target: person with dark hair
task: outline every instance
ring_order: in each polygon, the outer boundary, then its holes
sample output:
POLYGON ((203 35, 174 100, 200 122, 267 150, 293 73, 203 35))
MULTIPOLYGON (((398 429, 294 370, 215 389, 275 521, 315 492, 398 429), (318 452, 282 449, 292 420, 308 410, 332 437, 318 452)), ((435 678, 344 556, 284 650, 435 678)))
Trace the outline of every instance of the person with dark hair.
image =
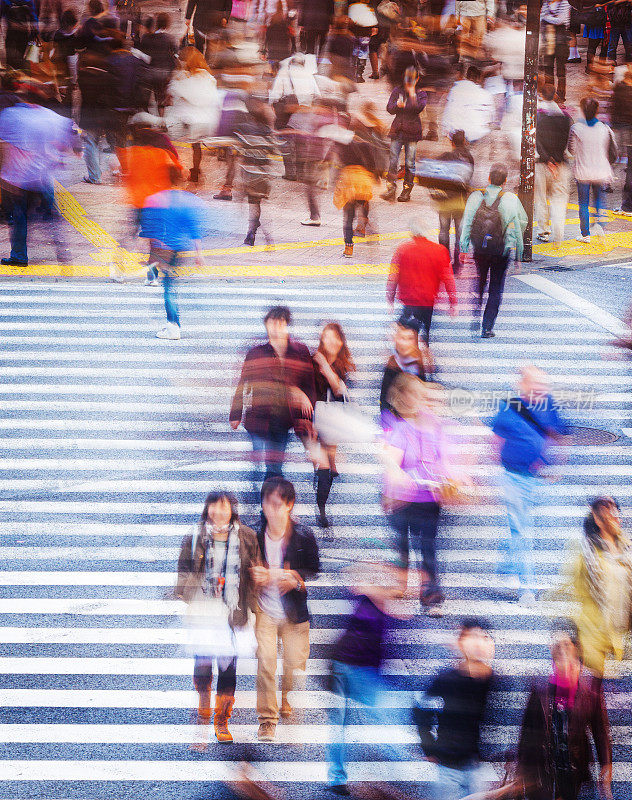
POLYGON ((495 654, 495 645, 488 622, 474 617, 468 617, 461 622, 457 636, 458 661, 454 666, 441 670, 432 680, 414 709, 414 717, 426 757, 437 765, 437 776, 433 795, 436 800, 459 800, 482 789, 480 762, 488 754, 483 747, 481 731, 490 716, 490 710, 495 703, 495 695, 501 687, 492 667, 495 654))
POLYGON ((593 228, 597 236, 603 237, 606 216, 602 212, 604 197, 604 186, 611 184, 614 179, 612 168, 618 157, 618 148, 611 128, 597 118, 599 107, 598 101, 591 97, 585 97, 579 102, 584 119, 577 122, 571 127, 568 147, 569 151, 574 157, 573 174, 577 184, 580 226, 580 236, 576 239, 583 243, 590 243, 590 197, 592 193, 597 223, 593 228))
POLYGON ((38 33, 38 16, 34 0, 0 0, 0 22, 4 19, 6 24, 5 39, 5 58, 7 67, 18 70, 23 68, 26 51, 29 43, 38 33))
POLYGON ((582 648, 584 663, 588 670, 600 680, 603 676, 606 657, 611 654, 617 661, 622 660, 626 637, 630 629, 632 617, 632 544, 621 528, 620 510, 617 501, 611 497, 600 497, 591 502, 589 514, 584 521, 584 534, 580 551, 572 563, 566 579, 555 594, 569 599, 578 604, 578 612, 575 619, 582 648))
POLYGON ((405 163, 405 173, 402 194, 397 198, 399 202, 406 202, 410 200, 414 179, 417 142, 424 138, 420 116, 426 105, 427 99, 426 92, 421 88, 420 75, 415 67, 409 67, 405 73, 403 83, 393 89, 387 104, 387 112, 395 117, 389 134, 391 140, 390 159, 387 180, 387 191, 381 196, 386 200, 391 201, 395 199, 400 152, 404 149, 405 163))
POLYGON ((66 116, 70 117, 72 113, 73 90, 77 84, 77 26, 78 20, 75 11, 69 8, 63 11, 60 22, 60 27, 52 34, 53 46, 50 56, 52 62, 55 66, 57 83, 60 92, 62 103, 66 116))
POLYGON ((474 160, 466 140, 464 130, 455 130, 450 135, 451 149, 441 154, 437 160, 451 162, 460 162, 471 166, 469 177, 462 187, 431 191, 431 196, 437 206, 439 218, 439 232, 438 241, 450 252, 450 230, 452 223, 454 227, 454 247, 452 263, 452 268, 454 275, 458 274, 460 267, 460 247, 461 223, 474 167, 474 160))
POLYGON ((564 228, 569 191, 569 173, 565 156, 572 122, 570 116, 558 106, 554 99, 555 91, 552 84, 547 83, 542 88, 536 119, 536 144, 537 158, 535 168, 535 214, 538 230, 537 237, 539 241, 548 242, 552 233, 554 245, 559 248, 564 237, 564 228))
MULTIPOLYGON (((349 375, 356 369, 341 325, 337 322, 332 322, 325 325, 319 337, 319 343, 313 358, 317 402, 345 402, 349 375)), ((336 445, 327 443, 321 435, 318 440, 314 440, 309 448, 315 469, 315 481, 317 508, 318 508, 317 523, 321 528, 328 528, 330 524, 326 514, 326 504, 334 480, 339 475, 336 464, 336 445)))
POLYGON ((294 485, 281 476, 272 476, 264 482, 261 490, 262 520, 257 536, 263 564, 252 569, 253 580, 258 589, 258 602, 255 631, 258 645, 257 694, 257 709, 259 720, 258 740, 264 742, 274 741, 279 714, 276 674, 279 640, 283 647, 283 673, 281 683, 282 700, 280 714, 283 719, 289 719, 293 712, 290 702, 290 693, 294 688, 297 671, 304 675, 309 654, 309 618, 306 581, 317 576, 320 569, 318 546, 312 531, 292 518, 295 496, 294 485))
POLYGON ((388 399, 391 386, 396 377, 403 372, 408 372, 423 381, 429 380, 434 370, 433 362, 427 344, 419 341, 419 333, 421 325, 418 319, 402 314, 393 327, 393 347, 392 352, 387 361, 381 384, 380 401, 381 423, 384 428, 389 428, 392 424, 394 417, 398 416, 388 399))
POLYGON ((267 60, 276 74, 280 62, 290 57, 297 47, 292 29, 291 21, 285 12, 282 0, 278 0, 275 13, 271 17, 266 25, 263 48, 267 60))
POLYGON ((518 752, 518 778, 512 787, 528 800, 577 800, 583 786, 592 782, 591 769, 592 749, 589 737, 591 733, 600 768, 599 782, 600 796, 611 799, 612 761, 612 747, 607 712, 601 687, 582 671, 581 650, 573 633, 561 632, 553 637, 551 648, 553 668, 550 678, 538 678, 533 682, 522 721, 518 752))
POLYGON ((321 59, 323 55, 331 22, 334 16, 335 8, 334 0, 305 0, 300 6, 298 22, 302 29, 302 48, 303 52, 316 55, 321 59))
POLYGON ((495 336, 493 329, 502 298, 504 283, 512 248, 516 262, 521 261, 523 250, 523 234, 527 224, 527 215, 517 195, 503 190, 507 177, 507 169, 503 164, 493 164, 489 174, 489 184, 484 191, 474 191, 468 198, 463 216, 460 246, 462 262, 472 243, 478 278, 478 290, 471 332, 477 333, 483 298, 489 276, 488 297, 482 320, 481 338, 491 338, 495 336))
MULTIPOLYGON (((238 637, 243 635, 249 625, 249 613, 256 611, 256 595, 252 569, 261 564, 261 554, 255 532, 240 522, 236 498, 230 492, 214 491, 207 496, 199 524, 183 539, 178 560, 178 575, 174 596, 189 604, 189 620, 196 638, 194 645, 195 666, 193 680, 199 696, 198 725, 209 726, 211 718, 211 689, 213 677, 213 661, 217 662, 217 685, 214 713, 214 731, 218 741, 228 743, 233 741, 227 725, 233 709, 237 675, 238 637)), ((200 743, 197 749, 205 749, 205 743, 200 743)))
POLYGON ((557 75, 557 89, 555 95, 557 102, 564 103, 566 98, 566 65, 569 54, 569 31, 571 7, 568 0, 543 0, 540 13, 542 46, 542 55, 545 77, 545 83, 555 86, 555 71, 557 75))
POLYGON ((103 23, 106 18, 105 8, 101 0, 88 0, 88 17, 84 19, 78 32, 76 45, 78 50, 85 50, 96 51, 104 55, 108 53, 107 40, 103 33, 103 23))
POLYGON ((168 14, 161 12, 156 15, 155 30, 146 32, 140 40, 139 49, 149 57, 149 86, 154 95, 159 114, 162 116, 167 102, 167 87, 177 64, 178 46, 176 41, 169 32, 170 19, 168 14))
POLYGON ((232 0, 188 0, 185 13, 186 32, 187 38, 192 30, 193 32, 195 46, 207 60, 211 49, 218 41, 230 18, 233 4, 232 0))
MULTIPOLYGON (((265 478, 282 474, 282 466, 291 428, 303 440, 312 432, 311 420, 316 393, 311 355, 306 345, 291 338, 289 332, 291 313, 286 306, 275 306, 267 311, 264 320, 268 341, 250 349, 246 355, 231 406, 229 418, 231 429, 236 430, 242 423, 251 440, 255 467, 263 460, 266 468, 265 478), (250 395, 250 403, 246 408, 243 398, 250 395)), ((254 483, 257 478, 256 472, 253 476, 254 483)))
POLYGON ((451 268, 449 252, 443 244, 438 244, 427 238, 425 229, 419 219, 412 219, 409 224, 411 239, 398 247, 393 255, 386 290, 387 303, 392 311, 396 296, 403 305, 403 314, 417 318, 424 330, 424 341, 428 344, 433 311, 440 290, 443 286, 448 295, 450 306, 450 316, 455 317, 458 313, 456 289, 453 272, 451 268))

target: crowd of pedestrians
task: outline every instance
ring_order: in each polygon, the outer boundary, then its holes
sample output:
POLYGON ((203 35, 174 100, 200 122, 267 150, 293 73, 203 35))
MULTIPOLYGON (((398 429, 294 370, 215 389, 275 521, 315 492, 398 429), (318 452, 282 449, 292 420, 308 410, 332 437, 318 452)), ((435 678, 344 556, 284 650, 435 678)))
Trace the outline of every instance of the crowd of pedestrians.
MULTIPOLYGON (((26 269, 28 219, 46 222, 60 262, 70 261, 53 189, 69 151, 83 152, 89 189, 97 193, 104 179, 103 153, 124 189, 129 209, 128 239, 147 239, 147 285, 162 279, 167 323, 156 336, 177 341, 182 335, 176 286, 184 256, 204 239, 235 227, 230 202, 243 198, 250 208, 244 245, 254 247, 258 232, 273 243, 266 207, 281 162, 285 181, 301 183, 308 214, 302 225, 319 227, 324 201, 342 211, 343 256, 354 258, 354 245, 375 231, 373 203, 411 203, 416 182, 428 190, 439 221, 439 243, 432 240, 421 214, 407 221, 411 236, 393 253, 384 302, 393 317, 392 346, 384 365, 379 408, 360 410, 353 401, 354 349, 338 321, 323 325, 314 352, 291 335, 292 313, 285 305, 270 307, 263 320, 266 338, 245 354, 227 420, 236 437, 242 426, 250 439, 256 525, 241 522, 238 498, 223 490, 208 494, 198 523, 181 544, 175 595, 186 607, 201 732, 212 724, 217 741, 228 744, 241 658, 257 656, 258 740, 273 743, 279 720, 301 721, 291 696, 304 682, 310 650, 309 582, 320 573, 319 542, 337 526, 326 505, 344 471, 337 451, 349 443, 369 443, 383 470, 382 503, 393 556, 383 564, 359 563, 345 575, 354 608, 331 653, 329 786, 336 795, 348 795, 345 740, 351 702, 364 704, 378 724, 386 723, 381 670, 391 627, 411 614, 441 615, 445 600, 438 535, 449 507, 477 499, 477 485, 460 455, 431 342, 431 325, 440 291, 446 291, 452 317, 460 313, 462 269, 471 251, 476 277, 472 337, 491 340, 511 264, 522 260, 527 214, 514 188, 518 165, 523 84, 524 8, 491 0, 415 3, 271 2, 233 3, 229 0, 188 0, 182 37, 164 11, 153 17, 90 0, 82 17, 69 7, 41 8, 30 0, 2 0, 0 15, 5 21, 5 67, 0 102, 2 209, 10 229, 11 253, 1 263, 26 269), (282 473, 293 435, 313 467, 313 486, 295 486, 282 473), (358 83, 384 80, 390 89, 384 109, 358 95, 358 83), (318 536, 294 514, 297 493, 314 499, 318 536), (211 203, 204 195, 205 181, 215 168, 222 182, 211 203), (282 649, 281 704, 277 699, 277 657, 282 649), (188 165, 177 145, 191 144, 188 165)), ((435 675, 412 708, 425 758, 436 765, 436 800, 476 796, 575 800, 589 779, 593 737, 604 795, 611 793, 612 748, 602 682, 606 658, 622 659, 632 611, 632 551, 615 498, 599 497, 589 507, 580 552, 552 595, 577 601, 577 616, 551 633, 552 672, 533 682, 503 787, 481 787, 482 729, 502 698, 503 678, 494 672, 494 633, 483 618, 467 617, 455 633, 456 663, 435 675)), ((603 236, 605 195, 614 190, 621 155, 632 147, 632 71, 616 66, 618 39, 623 39, 625 59, 632 59, 629 3, 616 2, 575 9, 565 0, 544 0, 541 15, 541 86, 536 126, 535 219, 538 239, 562 245, 572 174, 577 184, 581 243, 603 236), (567 63, 578 64, 577 35, 587 37, 590 84, 577 111, 567 107, 567 63)), ((538 600, 532 529, 542 480, 570 435, 543 371, 527 365, 520 374, 518 391, 488 421, 497 449, 507 521, 499 573, 516 580, 516 601, 532 608, 538 600)), ((629 162, 619 213, 632 215, 632 168, 629 162)), ((398 748, 386 740, 383 754, 397 761, 398 748)))

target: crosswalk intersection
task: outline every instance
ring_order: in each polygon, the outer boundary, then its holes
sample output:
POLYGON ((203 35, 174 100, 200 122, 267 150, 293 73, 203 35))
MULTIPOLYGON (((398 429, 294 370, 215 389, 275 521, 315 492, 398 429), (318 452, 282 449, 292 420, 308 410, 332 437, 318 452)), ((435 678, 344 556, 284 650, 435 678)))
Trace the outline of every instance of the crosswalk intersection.
MULTIPOLYGON (((386 557, 391 537, 380 508, 380 468, 370 445, 346 446, 341 473, 330 502, 333 532, 319 536, 324 571, 310 587, 311 653, 305 687, 293 704, 304 711, 302 724, 280 724, 275 744, 256 743, 255 661, 240 661, 232 748, 213 744, 202 757, 188 749, 196 734, 189 714, 196 704, 179 603, 165 597, 173 584, 179 541, 196 519, 209 489, 224 487, 239 493, 246 522, 257 516, 250 483, 249 441, 227 425, 228 406, 241 357, 249 345, 263 336, 262 313, 272 302, 286 302, 294 312, 294 334, 314 348, 321 324, 335 318, 343 324, 358 368, 352 393, 364 407, 376 409, 382 367, 388 352, 388 317, 382 281, 343 279, 306 285, 299 281, 189 281, 179 289, 184 338, 174 343, 153 338, 164 314, 161 291, 136 285, 7 281, 1 284, 0 333, 3 337, 0 397, 0 690, 3 798, 224 797, 222 782, 236 778, 242 761, 252 762, 261 778, 285 785, 289 797, 324 798, 325 762, 328 657, 348 609, 341 568, 358 559, 386 557)), ((495 341, 473 340, 470 334, 466 283, 461 317, 449 319, 440 305, 433 324, 433 347, 443 385, 469 395, 466 407, 453 407, 463 463, 469 463, 479 486, 476 504, 449 510, 441 530, 439 558, 447 600, 441 620, 417 615, 398 626, 386 670, 394 730, 379 729, 360 710, 350 732, 350 780, 408 782, 411 793, 423 797, 434 768, 423 760, 408 712, 412 695, 449 656, 453 626, 466 612, 487 616, 497 633, 497 670, 512 679, 503 712, 486 733, 499 755, 516 741, 528 675, 549 670, 547 623, 560 610, 545 602, 532 608, 520 606, 495 574, 498 543, 506 531, 485 419, 491 413, 490 400, 511 389, 517 368, 528 359, 549 372, 558 390, 582 400, 565 408, 572 424, 613 433, 614 444, 570 445, 552 483, 545 484, 536 520, 535 557, 539 585, 551 587, 579 536, 588 497, 610 492, 629 508, 632 442, 621 432, 628 424, 628 367, 624 361, 604 360, 612 334, 517 278, 508 280, 495 341), (406 748, 407 761, 382 764, 375 746, 387 736, 406 748)), ((605 681, 615 746, 615 793, 621 800, 632 795, 629 713, 631 685, 629 663, 605 681)), ((297 484, 297 516, 311 524, 314 504, 310 467, 296 441, 290 447, 286 474, 297 484)))

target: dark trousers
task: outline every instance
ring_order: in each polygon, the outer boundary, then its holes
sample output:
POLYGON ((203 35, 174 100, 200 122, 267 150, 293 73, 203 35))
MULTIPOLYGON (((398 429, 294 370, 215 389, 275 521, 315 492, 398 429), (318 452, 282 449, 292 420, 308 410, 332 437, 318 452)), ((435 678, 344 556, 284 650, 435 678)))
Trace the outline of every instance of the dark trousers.
POLYGON ((345 245, 353 245, 353 227, 357 209, 363 213, 366 221, 368 219, 369 205, 367 201, 349 201, 343 208, 343 233, 345 245))
POLYGON ((433 310, 433 306, 415 306, 407 305, 403 307, 405 316, 413 317, 421 323, 423 330, 423 337, 426 344, 429 344, 429 337, 433 310))
POLYGON ((632 26, 627 26, 621 27, 617 26, 613 26, 610 31, 607 58, 612 61, 616 62, 617 50, 619 38, 623 41, 625 57, 625 61, 628 63, 632 62, 632 26))
POLYGON ((311 29, 307 29, 303 32, 305 52, 309 54, 322 54, 324 50, 328 33, 328 30, 311 29))
MULTIPOLYGON (((229 661, 227 667, 225 659, 218 659, 217 685, 216 694, 234 696, 236 685, 236 667, 237 659, 235 658, 229 661)), ((213 678, 213 657, 206 657, 196 656, 195 661, 193 679, 196 690, 201 693, 205 693, 210 692, 213 678)))
POLYGON ((555 84, 554 72, 557 72, 557 94, 560 100, 564 102, 566 95, 566 64, 569 54, 569 37, 567 29, 563 24, 555 26, 555 48, 552 54, 545 54, 543 58, 543 63, 545 75, 545 82, 549 84, 555 84))
POLYGON ((422 569, 426 572, 428 582, 423 588, 422 594, 438 590, 436 559, 436 540, 440 511, 440 506, 432 501, 421 503, 408 503, 390 513, 390 523, 396 535, 396 548, 399 554, 402 568, 408 569, 409 560, 409 548, 410 544, 416 545, 422 560, 422 569))
POLYGON ((621 208, 625 211, 632 212, 632 146, 627 146, 627 163, 625 181, 622 193, 622 201, 621 208))
POLYGON ((483 332, 492 330, 498 313, 502 297, 506 272, 510 255, 494 256, 481 255, 474 253, 474 259, 478 276, 478 288, 475 313, 480 315, 483 298, 489 277, 488 296, 483 315, 482 326, 483 332))
MULTIPOLYGON (((279 430, 275 431, 271 431, 265 436, 249 433, 251 439, 253 454, 256 469, 258 463, 264 462, 266 467, 264 480, 270 477, 282 475, 282 468, 289 437, 289 430, 279 430)), ((257 482, 258 475, 255 471, 253 475, 253 483, 257 482)))
POLYGON ((28 44, 31 38, 31 34, 27 31, 16 29, 8 28, 6 34, 5 42, 6 66, 13 69, 19 70, 23 68, 25 55, 28 44))
POLYGON ((36 209, 42 221, 48 226, 50 240, 55 246, 58 263, 65 263, 68 259, 60 234, 60 220, 52 186, 46 188, 39 192, 26 190, 3 183, 2 187, 3 205, 11 219, 10 234, 11 249, 10 256, 13 260, 26 262, 28 260, 27 251, 28 214, 36 209))
POLYGON ((461 227, 463 211, 452 211, 448 212, 439 212, 439 232, 438 241, 450 251, 450 228, 452 223, 454 224, 455 236, 453 262, 453 272, 458 272, 460 265, 459 259, 460 253, 460 243, 461 227))
POLYGON ((597 51, 601 44, 600 58, 607 58, 608 38, 604 36, 604 38, 589 38, 587 48, 587 65, 590 65, 594 59, 597 51))

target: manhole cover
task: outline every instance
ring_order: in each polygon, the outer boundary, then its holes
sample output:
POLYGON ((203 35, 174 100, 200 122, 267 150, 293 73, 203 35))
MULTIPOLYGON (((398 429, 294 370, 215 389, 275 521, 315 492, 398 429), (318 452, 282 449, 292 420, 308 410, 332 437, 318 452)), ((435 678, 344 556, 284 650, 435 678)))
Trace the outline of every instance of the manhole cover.
POLYGON ((571 433, 574 439, 575 443, 586 445, 604 445, 616 442, 620 437, 612 432, 588 427, 574 426, 571 429, 571 433))
POLYGON ((548 271, 560 272, 569 271, 573 271, 574 267, 563 265, 558 265, 554 266, 547 266, 541 269, 548 271))

